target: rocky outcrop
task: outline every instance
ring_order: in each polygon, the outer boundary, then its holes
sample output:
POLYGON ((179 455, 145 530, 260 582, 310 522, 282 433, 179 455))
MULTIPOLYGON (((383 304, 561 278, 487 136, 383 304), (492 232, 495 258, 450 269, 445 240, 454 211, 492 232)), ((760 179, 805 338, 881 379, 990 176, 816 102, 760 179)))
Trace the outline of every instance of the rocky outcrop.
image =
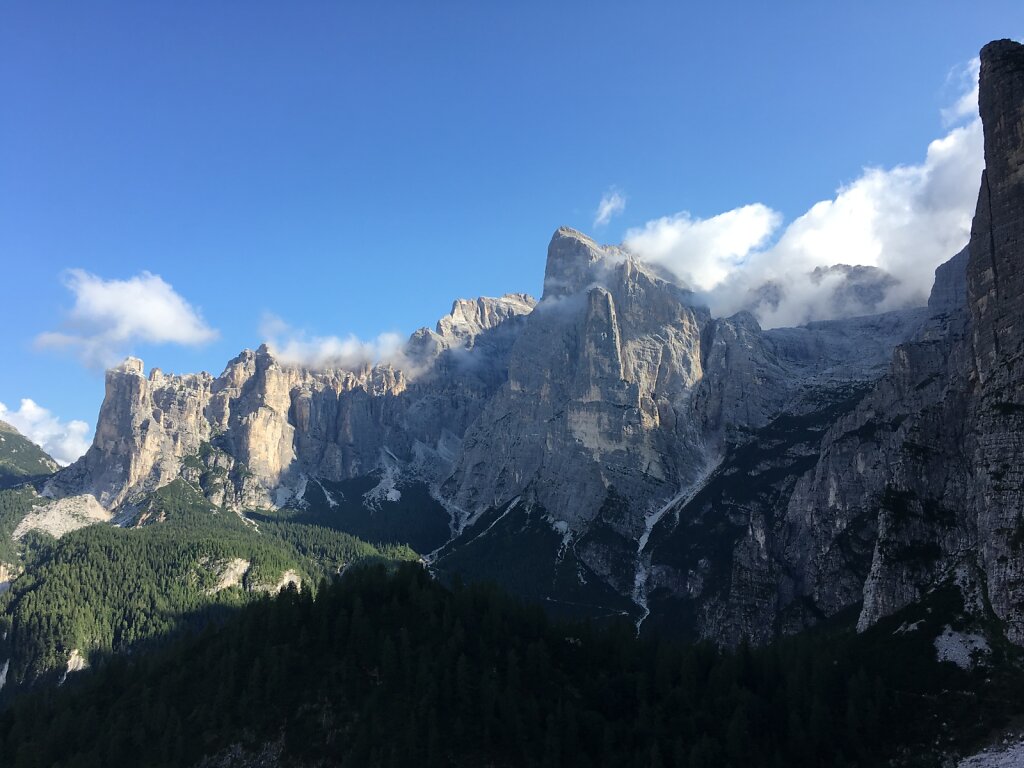
POLYGON ((280 362, 267 346, 239 354, 217 378, 206 373, 170 376, 155 368, 146 377, 141 359, 130 358, 106 374, 106 391, 93 444, 84 457, 50 481, 47 492, 54 496, 92 495, 107 509, 115 510, 182 475, 216 503, 235 508, 272 506, 288 501, 303 476, 339 480, 366 474, 381 465, 382 455, 389 454, 431 479, 445 473, 465 429, 490 394, 504 381, 507 356, 524 316, 531 311, 535 302, 524 294, 456 302, 451 314, 438 321, 437 331, 419 330, 406 347, 414 376, 387 363, 354 370, 334 369, 317 370, 280 362))

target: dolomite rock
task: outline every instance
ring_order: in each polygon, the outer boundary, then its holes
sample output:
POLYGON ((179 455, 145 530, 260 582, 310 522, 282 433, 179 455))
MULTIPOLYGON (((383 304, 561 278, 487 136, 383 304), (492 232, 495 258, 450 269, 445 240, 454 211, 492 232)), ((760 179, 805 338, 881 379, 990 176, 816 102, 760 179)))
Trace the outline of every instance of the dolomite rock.
POLYGON ((644 507, 671 495, 703 462, 703 443, 688 419, 680 419, 693 386, 701 377, 700 332, 708 317, 707 309, 690 306, 690 293, 658 277, 620 249, 604 248, 574 230, 562 228, 555 233, 549 246, 544 297, 529 317, 510 354, 508 380, 489 402, 464 439, 463 452, 446 487, 468 519, 519 496, 546 509, 575 532, 581 532, 598 511, 612 486, 635 506, 632 518, 621 521, 622 528, 637 537, 644 507))
POLYGON ((147 379, 141 359, 131 358, 107 372, 105 396, 92 446, 83 458, 53 478, 48 487, 52 496, 93 495, 107 510, 119 509, 179 476, 202 488, 212 502, 235 508, 271 506, 306 475, 338 481, 377 469, 385 452, 395 455, 430 479, 445 472, 462 433, 492 391, 504 380, 505 360, 523 316, 532 310, 533 300, 522 293, 455 303, 451 314, 439 320, 436 333, 423 329, 410 340, 409 355, 417 369, 415 381, 391 365, 366 366, 356 371, 337 369, 315 370, 280 362, 266 346, 240 353, 217 378, 205 373, 176 376, 153 369, 147 379))
POLYGON ((981 560, 988 579, 988 590, 993 609, 1007 624, 1010 638, 1024 644, 1024 567, 1020 547, 1024 506, 1024 260, 1024 46, 1007 39, 986 45, 981 56, 979 107, 984 126, 986 166, 972 229, 967 275, 970 317, 970 429, 973 439, 969 461, 974 479, 973 498, 981 560))
MULTIPOLYGON (((544 559, 556 575, 533 596, 553 603, 590 594, 595 615, 621 611, 683 635, 731 643, 795 631, 859 605, 862 629, 917 600, 929 587, 966 570, 977 574, 1013 641, 1024 642, 1024 522, 1024 72, 1022 46, 1003 40, 983 49, 980 92, 987 164, 969 246, 938 269, 928 306, 764 331, 749 312, 714 319, 690 291, 621 247, 601 245, 576 230, 560 228, 549 243, 542 301, 520 294, 455 302, 449 315, 412 335, 396 362, 352 370, 315 370, 283 363, 266 347, 238 355, 219 376, 144 374, 141 361, 131 359, 110 372, 95 441, 85 457, 53 478, 46 491, 56 497, 90 493, 108 510, 129 509, 139 496, 181 475, 217 504, 238 508, 296 502, 308 480, 341 481, 381 470, 387 480, 366 503, 379 504, 405 477, 424 480, 452 513, 452 537, 432 563, 439 571, 456 561, 469 577, 488 570, 459 553, 496 552, 531 569, 544 559)), ((839 265, 815 271, 813 279, 835 281, 843 305, 875 308, 891 285, 891 277, 867 268, 839 265)), ((765 285, 756 298, 770 303, 782 287, 765 285)))

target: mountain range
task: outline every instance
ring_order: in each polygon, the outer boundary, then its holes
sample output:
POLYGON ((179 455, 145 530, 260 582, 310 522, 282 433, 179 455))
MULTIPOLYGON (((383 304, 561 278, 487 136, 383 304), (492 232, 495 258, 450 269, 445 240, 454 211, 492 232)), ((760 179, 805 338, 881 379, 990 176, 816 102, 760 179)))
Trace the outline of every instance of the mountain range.
MULTIPOLYGON (((920 599, 940 582, 959 585, 972 621, 992 615, 1014 643, 1024 642, 1024 589, 1020 566, 1024 392, 1021 315, 1024 310, 1024 53, 1017 43, 1001 40, 982 52, 980 99, 986 160, 970 244, 937 270, 928 306, 765 331, 750 312, 713 318, 697 294, 621 247, 601 245, 575 229, 559 228, 550 241, 541 299, 519 294, 455 302, 449 315, 412 335, 396 358, 356 369, 295 363, 264 346, 233 358, 220 375, 168 375, 133 358, 109 371, 93 444, 81 459, 39 484, 33 519, 21 525, 59 532, 92 522, 137 520, 149 494, 181 478, 216 507, 242 514, 289 509, 374 540, 409 543, 438 575, 492 580, 567 615, 627 615, 639 626, 733 645, 745 637, 760 643, 855 611, 862 629, 920 599)), ((875 304, 887 278, 840 265, 818 271, 842 273, 859 304, 875 304)))

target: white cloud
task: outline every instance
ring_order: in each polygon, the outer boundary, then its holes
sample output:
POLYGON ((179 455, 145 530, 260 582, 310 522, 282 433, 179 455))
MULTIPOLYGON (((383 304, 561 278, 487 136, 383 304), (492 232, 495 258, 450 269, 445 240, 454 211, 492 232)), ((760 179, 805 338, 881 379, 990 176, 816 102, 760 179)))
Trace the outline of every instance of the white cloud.
POLYGON ((126 280, 107 280, 79 269, 66 271, 64 278, 65 286, 75 295, 75 302, 64 323, 64 330, 40 334, 36 339, 37 347, 73 350, 87 365, 107 367, 122 359, 136 342, 198 345, 216 338, 217 331, 208 326, 197 309, 192 306, 159 276, 145 271, 126 280))
POLYGON ((596 210, 593 225, 599 227, 606 225, 613 217, 622 213, 626 206, 626 198, 617 189, 612 188, 603 195, 596 210))
POLYGON ((952 83, 959 89, 960 95, 952 105, 940 111, 945 125, 949 126, 959 122, 966 118, 974 118, 978 116, 980 57, 975 57, 964 65, 951 71, 947 78, 947 83, 952 83))
POLYGON ((339 368, 349 370, 358 370, 367 365, 390 362, 401 368, 404 361, 404 339, 398 333, 382 333, 372 340, 366 341, 352 335, 343 338, 336 336, 311 336, 302 331, 294 329, 278 317, 269 314, 264 316, 261 332, 272 354, 282 362, 317 369, 339 368))
POLYGON ((715 288, 741 267, 749 254, 764 244, 777 228, 781 220, 781 215, 760 203, 735 209, 707 219, 698 219, 685 212, 648 222, 644 227, 631 229, 626 233, 625 245, 646 260, 666 267, 692 288, 703 291, 715 288))
POLYGON ((28 398, 21 400, 19 410, 10 411, 5 404, 0 403, 0 419, 10 424, 30 440, 40 446, 61 465, 70 464, 86 452, 91 442, 89 426, 86 422, 78 420, 63 422, 46 409, 28 398))
POLYGON ((976 96, 967 91, 949 113, 974 118, 931 143, 922 163, 891 168, 866 168, 855 181, 838 189, 834 198, 819 202, 780 231, 781 216, 764 205, 745 206, 702 221, 685 213, 652 221, 627 233, 626 245, 643 259, 663 265, 696 290, 704 291, 714 314, 727 315, 750 305, 751 293, 771 281, 783 290, 778 306, 762 305, 755 311, 764 327, 779 327, 857 312, 858 306, 832 301, 840 274, 812 280, 809 274, 815 267, 842 264, 874 266, 890 273, 896 280, 881 303, 868 309, 878 311, 923 304, 932 285, 934 268, 958 252, 968 240, 984 160, 982 127, 976 111, 976 96))

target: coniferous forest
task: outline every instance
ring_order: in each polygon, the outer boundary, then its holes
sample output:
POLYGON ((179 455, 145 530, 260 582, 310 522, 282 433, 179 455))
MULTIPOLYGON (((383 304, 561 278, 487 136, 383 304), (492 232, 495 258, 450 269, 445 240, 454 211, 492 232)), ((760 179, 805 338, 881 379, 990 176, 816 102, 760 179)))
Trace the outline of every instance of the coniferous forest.
POLYGON ((636 639, 632 624, 576 625, 551 622, 540 608, 522 604, 489 586, 442 586, 417 564, 353 568, 333 582, 252 602, 224 621, 151 654, 111 656, 57 688, 47 687, 22 697, 0 716, 0 752, 9 766, 193 765, 209 754, 235 765, 269 750, 282 764, 358 766, 448 765, 539 766, 847 766, 881 764, 896 756, 907 764, 927 764, 934 748, 956 746, 948 741, 933 742, 940 721, 964 739, 1013 712, 1020 674, 999 675, 997 684, 948 664, 938 664, 910 639, 894 643, 888 622, 860 637, 841 628, 792 638, 761 649, 720 650, 705 644, 678 646, 660 639, 636 639))

